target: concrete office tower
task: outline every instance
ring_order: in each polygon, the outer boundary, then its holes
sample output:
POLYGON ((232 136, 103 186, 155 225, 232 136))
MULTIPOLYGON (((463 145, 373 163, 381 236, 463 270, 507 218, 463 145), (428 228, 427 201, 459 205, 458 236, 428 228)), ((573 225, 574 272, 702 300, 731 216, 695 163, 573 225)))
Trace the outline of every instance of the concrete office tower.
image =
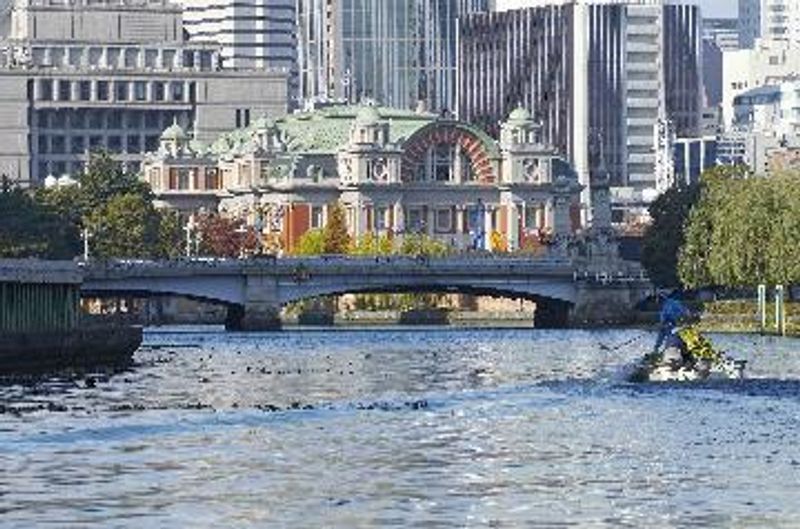
POLYGON ((531 109, 543 128, 546 140, 557 146, 577 170, 584 190, 584 219, 590 219, 589 188, 591 173, 609 173, 613 187, 616 220, 626 212, 641 213, 657 191, 671 183, 670 136, 696 134, 700 126, 701 102, 700 46, 701 40, 699 7, 690 4, 664 4, 663 0, 630 0, 621 2, 558 0, 526 0, 536 7, 467 16, 460 25, 458 104, 459 118, 480 123, 493 134, 503 116, 519 103, 531 109))
POLYGON ((214 44, 185 44, 181 8, 164 0, 16 0, 11 11, 11 35, 0 44, 0 172, 15 180, 36 185, 49 175, 81 172, 90 152, 101 148, 112 152, 129 170, 137 171, 144 152, 157 149, 161 132, 175 120, 199 139, 211 139, 266 113, 274 117, 285 114, 287 106, 287 74, 258 70, 225 70, 220 67, 219 47, 214 44))
POLYGON ((215 42, 222 46, 221 55, 225 68, 270 69, 282 68, 290 72, 290 88, 293 93, 297 90, 297 77, 296 0, 177 0, 184 8, 184 25, 192 41, 215 42))
POLYGON ((301 98, 306 102, 341 100, 355 103, 367 97, 396 108, 416 108, 421 101, 429 110, 438 111, 454 108, 457 19, 467 13, 485 11, 488 7, 488 0, 298 0, 300 87, 301 98))
POLYGON ((796 42, 800 41, 800 2, 796 0, 739 0, 739 40, 741 48, 752 48, 758 39, 775 40, 791 40, 796 42))

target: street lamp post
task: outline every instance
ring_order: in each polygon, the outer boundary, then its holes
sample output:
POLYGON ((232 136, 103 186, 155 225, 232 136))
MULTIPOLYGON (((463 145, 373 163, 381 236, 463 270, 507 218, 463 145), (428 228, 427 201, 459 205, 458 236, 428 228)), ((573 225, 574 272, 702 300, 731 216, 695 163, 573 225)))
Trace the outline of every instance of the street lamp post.
POLYGON ((192 235, 196 229, 196 225, 195 220, 193 214, 189 219, 184 229, 186 233, 185 248, 185 254, 187 258, 192 256, 192 235))
POLYGON ((84 227, 81 232, 81 236, 83 243, 83 261, 88 263, 90 255, 89 240, 93 235, 88 228, 89 227, 84 227))

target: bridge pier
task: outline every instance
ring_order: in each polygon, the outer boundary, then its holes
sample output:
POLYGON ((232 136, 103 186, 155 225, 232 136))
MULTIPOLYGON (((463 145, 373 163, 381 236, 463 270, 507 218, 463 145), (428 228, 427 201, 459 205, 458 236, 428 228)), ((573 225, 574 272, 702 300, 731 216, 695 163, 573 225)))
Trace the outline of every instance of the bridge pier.
POLYGON ((641 296, 641 288, 623 283, 579 283, 576 303, 570 315, 570 326, 584 326, 621 325, 635 323, 637 316, 635 307, 641 296))
POLYGON ((568 327, 570 323, 570 312, 572 305, 566 302, 552 299, 547 300, 536 300, 536 309, 534 315, 534 327, 537 329, 562 329, 568 327))
POLYGON ((280 308, 253 304, 248 306, 236 305, 229 305, 226 321, 226 329, 230 331, 257 332, 277 331, 281 330, 282 326, 280 315, 280 308))

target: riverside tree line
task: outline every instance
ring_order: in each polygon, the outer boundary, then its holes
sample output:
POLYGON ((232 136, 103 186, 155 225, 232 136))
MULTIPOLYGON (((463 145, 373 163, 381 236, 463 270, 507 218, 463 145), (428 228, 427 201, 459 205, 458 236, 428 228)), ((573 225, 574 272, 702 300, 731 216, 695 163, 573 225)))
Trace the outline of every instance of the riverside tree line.
POLYGON ((662 286, 690 288, 715 287, 737 288, 761 285, 795 285, 800 283, 800 173, 788 173, 765 177, 755 177, 745 167, 718 167, 705 172, 698 183, 669 190, 652 204, 650 211, 653 222, 645 234, 642 261, 654 282, 662 286))

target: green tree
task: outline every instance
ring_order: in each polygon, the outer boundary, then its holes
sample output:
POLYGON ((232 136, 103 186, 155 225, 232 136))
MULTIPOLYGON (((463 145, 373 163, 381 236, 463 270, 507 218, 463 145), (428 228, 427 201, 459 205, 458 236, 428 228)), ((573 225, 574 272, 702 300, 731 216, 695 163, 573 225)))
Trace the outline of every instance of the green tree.
POLYGON ((139 194, 130 193, 114 196, 96 208, 85 220, 87 226, 93 235, 93 255, 102 258, 145 258, 158 257, 159 239, 159 217, 150 200, 139 194))
POLYGON ((404 255, 436 257, 443 257, 452 253, 453 249, 447 244, 432 238, 427 235, 406 235, 403 239, 400 249, 400 253, 404 255))
POLYGON ((335 204, 329 207, 329 216, 325 227, 323 231, 323 253, 330 254, 345 254, 349 252, 351 244, 351 238, 348 231, 345 216, 345 212, 341 205, 335 204))
POLYGON ((771 284, 790 284, 800 280, 797 263, 800 256, 800 188, 797 184, 797 175, 752 178, 750 174, 741 168, 730 168, 713 170, 703 176, 700 198, 689 215, 685 233, 685 243, 681 249, 678 264, 679 274, 683 283, 692 288, 712 285, 732 287, 751 286, 762 283, 771 284))
POLYGON ((321 229, 313 229, 308 231, 299 238, 294 249, 294 254, 301 256, 312 256, 324 253, 324 231, 321 229))
POLYGON ((0 193, 0 256, 10 258, 20 258, 35 257, 49 259, 70 259, 75 256, 79 246, 77 230, 69 224, 64 222, 55 210, 38 202, 27 192, 20 190, 11 190, 0 193))
POLYGON ((180 257, 184 251, 184 237, 183 226, 181 217, 177 212, 165 210, 163 211, 158 211, 158 247, 154 253, 161 258, 165 258, 172 259, 180 257))
POLYGON ((650 205, 649 211, 652 222, 645 232, 642 253, 642 263, 653 282, 660 286, 667 287, 677 287, 680 283, 678 276, 678 254, 685 241, 685 226, 692 208, 697 203, 700 193, 700 185, 691 185, 672 188, 664 193, 650 205))
POLYGON ((119 195, 128 194, 135 194, 152 200, 152 194, 148 184, 140 180, 137 174, 123 171, 120 163, 114 160, 108 152, 102 151, 92 154, 84 172, 79 176, 78 180, 80 187, 81 208, 84 216, 89 214, 96 208, 100 207, 119 195))
POLYGON ((368 256, 382 256, 394 254, 394 244, 392 239, 386 235, 379 235, 369 232, 357 240, 352 249, 353 255, 368 256))

